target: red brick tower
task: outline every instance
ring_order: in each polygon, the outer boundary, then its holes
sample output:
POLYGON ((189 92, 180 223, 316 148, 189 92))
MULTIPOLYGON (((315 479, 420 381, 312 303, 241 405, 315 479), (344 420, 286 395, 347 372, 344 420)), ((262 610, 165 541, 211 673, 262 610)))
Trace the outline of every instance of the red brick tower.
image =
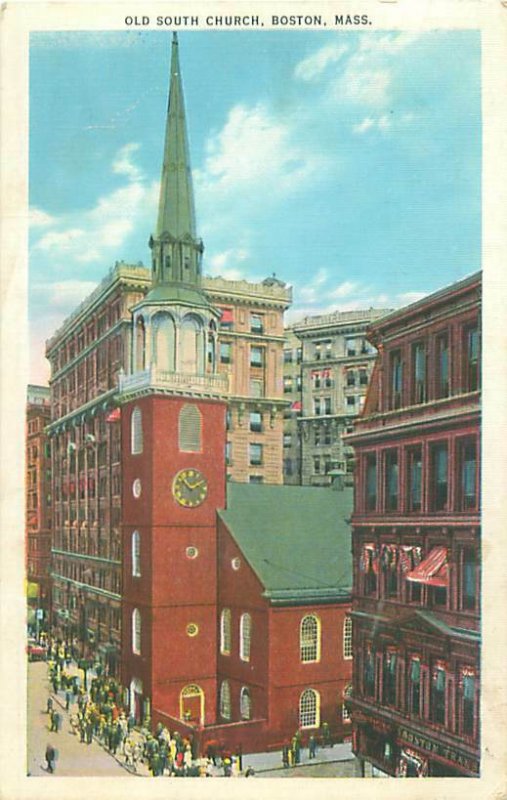
POLYGON ((215 720, 216 698, 216 598, 217 594, 216 509, 225 506, 225 417, 226 377, 216 373, 216 325, 219 314, 201 292, 202 243, 196 236, 193 197, 177 39, 173 36, 170 90, 158 220, 155 235, 151 238, 153 281, 151 290, 133 310, 131 374, 121 377, 123 490, 122 502, 123 570, 122 681, 129 689, 131 709, 138 717, 151 715, 150 707, 176 718, 207 725, 215 720))

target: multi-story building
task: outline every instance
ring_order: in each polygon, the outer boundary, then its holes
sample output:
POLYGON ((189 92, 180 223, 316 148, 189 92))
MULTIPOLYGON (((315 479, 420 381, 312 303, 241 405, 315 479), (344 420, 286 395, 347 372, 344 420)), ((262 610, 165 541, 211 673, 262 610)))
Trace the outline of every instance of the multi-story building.
POLYGON ((307 317, 291 326, 291 336, 299 340, 299 347, 289 340, 286 346, 286 359, 293 358, 285 364, 284 388, 295 412, 285 419, 285 441, 298 452, 288 450, 285 465, 285 482, 294 482, 295 466, 300 462, 298 481, 304 485, 328 486, 338 479, 352 485, 350 450, 343 442, 343 435, 351 431, 353 422, 362 409, 371 372, 375 358, 375 349, 364 337, 369 323, 383 315, 387 311, 370 309, 363 311, 338 311, 325 315, 307 317), (294 361, 294 352, 299 353, 299 360, 294 361))
POLYGON ((50 605, 51 503, 51 462, 45 428, 50 418, 50 399, 48 387, 29 385, 27 393, 26 426, 26 543, 25 547, 28 602, 32 626, 39 631, 47 626, 47 617, 50 605))
POLYGON ((354 750, 359 758, 379 772, 402 776, 478 776, 479 766, 480 530, 479 499, 480 407, 480 333, 481 277, 480 272, 382 319, 370 327, 368 337, 379 353, 363 414, 346 442, 354 446, 357 466, 353 534, 354 596, 354 666, 353 691, 349 699, 354 728, 354 750))
MULTIPOLYGON (((121 577, 121 502, 122 468, 118 384, 121 375, 131 372, 141 355, 132 344, 144 336, 145 318, 136 319, 136 337, 132 338, 132 308, 143 301, 152 286, 152 269, 118 262, 96 289, 64 322, 47 343, 46 354, 50 362, 51 416, 48 429, 52 451, 54 511, 52 536, 54 596, 54 629, 67 640, 75 640, 76 648, 84 655, 99 653, 114 674, 119 669, 121 577)), ((283 395, 282 372, 284 334, 282 317, 291 300, 291 288, 273 276, 257 284, 244 281, 230 281, 217 277, 200 277, 201 290, 217 312, 213 335, 209 335, 206 355, 200 368, 203 373, 212 369, 224 376, 224 390, 228 405, 226 453, 228 477, 238 482, 283 483, 283 410, 286 405, 283 395)), ((152 350, 143 363, 147 376, 157 354, 152 350)), ((151 341, 145 340, 144 349, 157 346, 156 330, 151 341)), ((158 252, 151 239, 154 265, 158 252)), ((199 243, 199 267, 201 271, 202 243, 199 243)))

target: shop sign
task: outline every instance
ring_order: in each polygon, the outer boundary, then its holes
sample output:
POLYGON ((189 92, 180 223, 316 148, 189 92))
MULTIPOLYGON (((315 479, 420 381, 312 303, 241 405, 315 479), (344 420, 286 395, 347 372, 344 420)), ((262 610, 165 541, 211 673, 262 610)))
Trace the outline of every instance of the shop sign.
POLYGON ((423 749, 428 752, 445 759, 457 765, 470 772, 479 773, 479 764, 478 760, 464 755, 457 750, 453 748, 401 727, 398 730, 399 737, 402 741, 423 749))

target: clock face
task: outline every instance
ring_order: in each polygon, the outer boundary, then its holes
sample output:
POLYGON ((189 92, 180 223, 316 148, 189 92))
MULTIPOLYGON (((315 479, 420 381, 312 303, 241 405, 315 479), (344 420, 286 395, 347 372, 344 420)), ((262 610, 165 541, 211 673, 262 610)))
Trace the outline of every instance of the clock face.
POLYGON ((199 506, 206 498, 208 490, 207 480, 201 472, 195 469, 190 468, 180 471, 175 477, 173 483, 173 495, 176 501, 181 505, 185 507, 192 508, 199 506))

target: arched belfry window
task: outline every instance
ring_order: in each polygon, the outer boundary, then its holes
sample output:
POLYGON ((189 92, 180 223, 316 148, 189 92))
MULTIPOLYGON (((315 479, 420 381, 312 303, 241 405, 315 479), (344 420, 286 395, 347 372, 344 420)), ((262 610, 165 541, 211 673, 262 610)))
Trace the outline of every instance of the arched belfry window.
POLYGON ((246 720, 251 720, 251 696, 250 691, 248 687, 242 687, 240 694, 240 711, 241 719, 246 720))
POLYGON ((202 374, 204 371, 204 336, 203 326, 201 320, 194 316, 186 316, 181 324, 180 337, 180 371, 184 373, 197 374, 202 374))
POLYGON ((303 729, 306 728, 318 728, 320 725, 320 695, 316 690, 308 688, 303 691, 300 697, 299 710, 299 727, 303 729))
POLYGON ((240 622, 240 659, 244 661, 250 661, 251 645, 251 627, 252 627, 250 614, 246 613, 241 615, 240 622))
POLYGON ((135 371, 141 371, 145 369, 146 365, 146 334, 144 321, 142 317, 138 317, 135 328, 135 371))
POLYGON ((159 312, 153 318, 153 361, 158 370, 169 371, 174 371, 175 367, 175 325, 172 316, 166 312, 159 312))
POLYGON ((231 649, 231 610, 227 608, 224 608, 221 613, 220 624, 220 652, 225 655, 230 655, 231 649))
POLYGON ((140 408, 136 406, 132 411, 131 422, 131 454, 141 454, 143 451, 143 438, 142 417, 142 413, 140 408))
POLYGON ((200 452, 202 448, 202 418, 201 413, 195 405, 186 404, 181 408, 179 416, 179 450, 185 452, 200 452))
POLYGON ((221 684, 220 689, 220 714, 222 718, 230 720, 231 716, 231 696, 230 685, 228 680, 224 680, 221 684))

